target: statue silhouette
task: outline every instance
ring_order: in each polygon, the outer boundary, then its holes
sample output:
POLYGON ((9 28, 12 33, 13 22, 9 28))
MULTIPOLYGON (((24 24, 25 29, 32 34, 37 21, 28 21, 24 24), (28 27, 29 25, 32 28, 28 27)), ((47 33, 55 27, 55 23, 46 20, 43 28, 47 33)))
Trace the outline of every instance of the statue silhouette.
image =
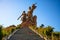
POLYGON ((27 21, 26 20, 26 14, 24 10, 22 14, 18 19, 17 19, 18 21, 21 16, 22 23, 23 22, 27 21))
POLYGON ((32 19, 33 15, 33 12, 34 10, 37 6, 36 7, 34 3, 32 6, 33 7, 29 7, 29 11, 27 12, 28 20, 34 20, 32 19))
POLYGON ((27 26, 27 27, 31 25, 37 25, 37 21, 35 20, 37 20, 37 16, 35 14, 33 17, 33 12, 36 8, 37 7, 34 3, 32 6, 30 6, 28 11, 26 15, 25 11, 24 10, 22 14, 18 19, 21 17, 22 23, 21 22, 22 27, 27 26))

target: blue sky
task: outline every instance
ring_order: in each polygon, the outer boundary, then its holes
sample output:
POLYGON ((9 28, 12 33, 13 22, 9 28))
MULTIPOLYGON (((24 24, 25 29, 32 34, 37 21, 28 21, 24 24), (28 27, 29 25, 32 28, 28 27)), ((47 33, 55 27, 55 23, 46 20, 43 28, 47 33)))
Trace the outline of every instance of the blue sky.
POLYGON ((27 12, 28 11, 28 7, 32 5, 34 3, 38 3, 36 4, 37 8, 34 10, 33 15, 37 15, 37 26, 41 26, 39 25, 44 24, 46 26, 50 25, 51 26, 55 28, 55 31, 60 31, 59 28, 60 30, 60 0, 0 0, 0 24, 6 27, 10 25, 14 25, 12 24, 16 25, 21 23, 21 20, 17 20, 17 18, 21 15, 24 10, 27 12))

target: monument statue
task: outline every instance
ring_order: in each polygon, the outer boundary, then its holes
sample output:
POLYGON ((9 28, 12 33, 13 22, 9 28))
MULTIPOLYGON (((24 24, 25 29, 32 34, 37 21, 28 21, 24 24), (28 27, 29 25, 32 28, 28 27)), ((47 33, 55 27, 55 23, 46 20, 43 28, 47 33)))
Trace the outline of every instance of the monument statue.
POLYGON ((32 20, 33 14, 34 9, 36 8, 35 4, 33 4, 32 7, 29 7, 29 11, 27 13, 28 19, 31 20, 32 20))
POLYGON ((33 12, 36 8, 37 7, 34 3, 30 8, 29 6, 29 9, 26 15, 25 11, 24 10, 22 14, 18 19, 21 17, 22 23, 21 24, 24 28, 24 26, 28 26, 33 25, 31 26, 37 25, 37 21, 35 20, 37 20, 37 16, 35 14, 33 17, 33 12))

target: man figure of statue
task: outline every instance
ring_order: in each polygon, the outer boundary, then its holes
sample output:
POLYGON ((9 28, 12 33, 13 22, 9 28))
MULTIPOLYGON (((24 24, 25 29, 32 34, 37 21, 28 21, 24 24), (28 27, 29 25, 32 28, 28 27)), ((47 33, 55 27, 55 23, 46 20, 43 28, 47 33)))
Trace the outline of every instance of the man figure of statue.
POLYGON ((26 14, 24 10, 22 14, 17 20, 21 17, 22 22, 25 22, 26 20, 26 14))
POLYGON ((29 10, 27 14, 29 20, 34 20, 32 19, 33 15, 34 14, 32 14, 35 8, 36 8, 35 4, 33 4, 32 7, 29 7, 29 10))

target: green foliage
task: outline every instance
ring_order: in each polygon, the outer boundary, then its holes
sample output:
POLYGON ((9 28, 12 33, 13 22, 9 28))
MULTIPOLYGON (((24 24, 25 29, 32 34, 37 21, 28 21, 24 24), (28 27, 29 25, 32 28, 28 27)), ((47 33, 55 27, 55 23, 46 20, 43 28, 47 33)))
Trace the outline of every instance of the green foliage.
POLYGON ((9 35, 10 33, 11 35, 11 31, 12 33, 15 29, 17 27, 13 25, 6 28, 1 28, 4 26, 0 25, 0 40, 4 39, 2 38, 9 35))
POLYGON ((51 26, 49 26, 45 27, 42 23, 40 27, 32 26, 30 27, 32 28, 38 32, 38 33, 47 38, 49 39, 47 40, 60 40, 60 32, 54 32, 54 28, 51 26))
POLYGON ((16 29, 14 29, 12 27, 11 32, 11 33, 16 29))
POLYGON ((2 27, 4 26, 0 25, 0 40, 2 40, 3 35, 2 31, 2 27))
POLYGON ((54 32, 53 35, 57 37, 59 37, 60 33, 60 32, 54 32))
POLYGON ((46 27, 44 32, 47 36, 51 36, 52 33, 54 28, 50 27, 52 26, 47 26, 49 27, 46 27))
POLYGON ((44 26, 44 24, 41 24, 40 28, 43 28, 44 26))
POLYGON ((4 30, 1 32, 3 32, 3 36, 4 38, 7 34, 8 33, 4 30))
POLYGON ((53 32, 52 36, 52 40, 60 40, 60 32, 53 32))
POLYGON ((17 25, 16 29, 20 29, 21 28, 21 24, 17 25))

